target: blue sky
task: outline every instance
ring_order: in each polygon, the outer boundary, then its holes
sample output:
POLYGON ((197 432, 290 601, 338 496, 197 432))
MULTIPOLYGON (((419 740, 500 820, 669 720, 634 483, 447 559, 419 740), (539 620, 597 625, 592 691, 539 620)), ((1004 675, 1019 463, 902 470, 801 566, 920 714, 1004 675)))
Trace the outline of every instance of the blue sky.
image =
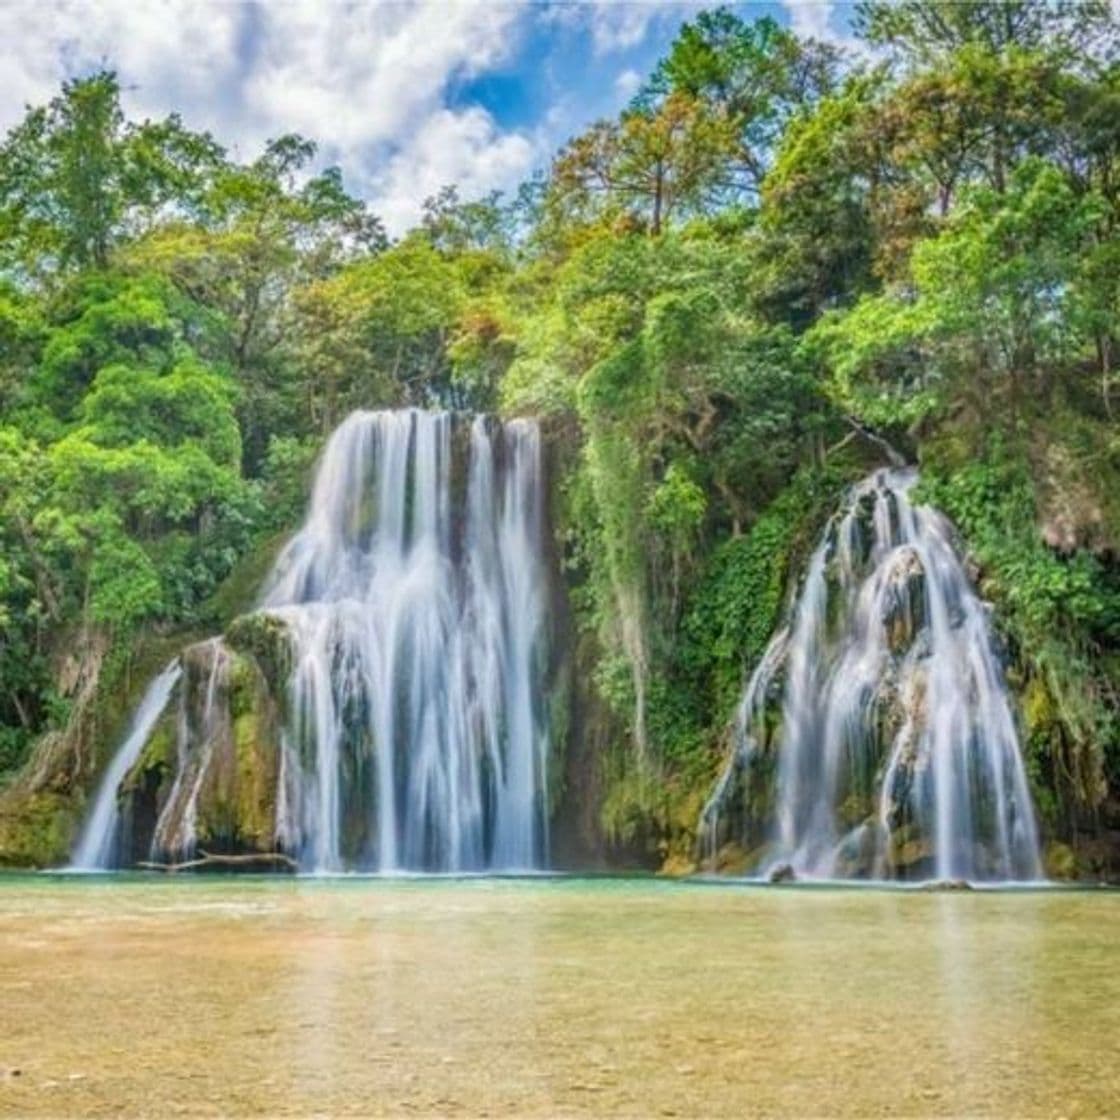
MULTIPOLYGON (((242 157, 251 157, 270 136, 296 130, 320 143, 321 163, 338 163, 350 188, 367 198, 397 235, 416 219, 423 199, 453 181, 466 197, 512 187, 547 162, 556 147, 598 117, 617 113, 671 42, 682 23, 705 5, 684 0, 604 0, 598 3, 495 0, 429 0, 347 3, 340 0, 221 0, 0 0, 0 72, 5 78, 0 107, 0 128, 16 123, 25 104, 47 101, 63 79, 109 65, 119 72, 129 113, 156 117, 177 110, 189 126, 207 130, 242 157)), ((745 19, 769 15, 805 34, 842 40, 851 6, 831 0, 786 0, 731 4, 745 19)))

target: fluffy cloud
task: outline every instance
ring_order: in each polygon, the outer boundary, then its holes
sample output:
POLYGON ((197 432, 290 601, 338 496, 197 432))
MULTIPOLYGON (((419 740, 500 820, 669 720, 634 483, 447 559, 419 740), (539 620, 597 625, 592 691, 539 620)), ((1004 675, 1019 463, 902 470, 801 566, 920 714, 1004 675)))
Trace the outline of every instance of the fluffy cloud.
POLYGON ((638 72, 632 69, 626 69, 615 78, 614 87, 621 99, 630 100, 642 85, 642 77, 638 72))
POLYGON ((792 30, 800 36, 825 41, 837 38, 831 26, 832 15, 837 6, 834 0, 782 0, 782 5, 788 13, 792 30))
POLYGON ((569 28, 585 30, 590 33, 594 53, 599 56, 632 48, 644 40, 654 25, 667 21, 674 21, 685 18, 703 6, 703 0, 601 0, 597 2, 566 2, 560 1, 546 8, 546 17, 549 21, 569 28))
POLYGON ((867 44, 853 36, 847 26, 848 6, 836 0, 780 0, 789 18, 791 29, 800 36, 831 43, 854 54, 869 58, 874 57, 867 44))
POLYGON ((78 0, 48 0, 42 3, 0 3, 0 71, 5 77, 5 97, 0 104, 0 127, 8 128, 20 118, 24 104, 47 101, 63 78, 88 72, 102 65, 114 65, 127 85, 130 108, 139 113, 166 113, 171 102, 191 106, 201 127, 216 127, 225 120, 221 110, 226 81, 237 71, 239 32, 249 10, 237 7, 106 0, 94 7, 78 0))
POLYGON ((378 211, 390 229, 399 230, 408 226, 416 217, 420 200, 434 194, 444 184, 456 183, 463 198, 482 195, 492 190, 512 187, 522 180, 544 155, 539 145, 525 135, 515 132, 501 133, 488 113, 476 106, 460 111, 442 109, 427 117, 418 131, 390 160, 384 173, 377 176, 373 193, 379 200, 378 211))

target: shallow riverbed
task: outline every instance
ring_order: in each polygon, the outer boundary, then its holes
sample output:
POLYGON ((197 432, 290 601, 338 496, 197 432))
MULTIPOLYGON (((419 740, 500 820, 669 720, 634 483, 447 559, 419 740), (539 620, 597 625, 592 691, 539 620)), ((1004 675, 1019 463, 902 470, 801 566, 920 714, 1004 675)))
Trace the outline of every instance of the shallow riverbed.
POLYGON ((22 1115, 598 1114, 671 1115, 1107 1115, 1120 1103, 1120 893, 1053 891, 926 893, 916 891, 753 887, 634 879, 448 880, 414 881, 0 876, 0 1113, 22 1115))

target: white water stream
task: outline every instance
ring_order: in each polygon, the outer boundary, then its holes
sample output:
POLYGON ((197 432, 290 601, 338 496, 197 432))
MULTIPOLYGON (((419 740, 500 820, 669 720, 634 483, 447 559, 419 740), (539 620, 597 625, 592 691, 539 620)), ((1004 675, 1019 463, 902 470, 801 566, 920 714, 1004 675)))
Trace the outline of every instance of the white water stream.
POLYGON ((132 718, 126 735, 103 776, 73 855, 71 866, 72 870, 98 870, 115 866, 117 836, 120 819, 118 791, 126 775, 138 759, 156 724, 162 715, 182 674, 180 663, 177 658, 151 681, 132 718))
POLYGON ((811 877, 932 875, 940 879, 1041 879, 1037 831, 1013 716, 984 605, 975 594, 952 541, 951 527, 935 510, 910 503, 913 471, 880 471, 854 488, 843 514, 830 524, 813 556, 788 629, 779 632, 752 675, 741 702, 732 757, 703 814, 701 827, 713 845, 731 789, 767 750, 776 751, 776 771, 761 872, 788 866, 796 875, 811 877), (783 671, 781 713, 775 742, 762 748, 766 704, 778 673, 783 671))

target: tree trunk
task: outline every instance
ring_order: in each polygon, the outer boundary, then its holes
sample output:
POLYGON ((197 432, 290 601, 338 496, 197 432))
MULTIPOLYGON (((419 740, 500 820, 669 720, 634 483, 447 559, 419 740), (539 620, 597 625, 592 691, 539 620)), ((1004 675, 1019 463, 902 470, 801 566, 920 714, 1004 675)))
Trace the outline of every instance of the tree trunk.
POLYGON ((299 863, 287 854, 279 852, 261 853, 250 853, 237 855, 215 854, 200 850, 199 857, 181 862, 165 863, 150 861, 140 861, 135 865, 138 869, 159 871, 171 873, 205 867, 240 866, 250 866, 254 864, 271 864, 293 871, 299 871, 299 863))

